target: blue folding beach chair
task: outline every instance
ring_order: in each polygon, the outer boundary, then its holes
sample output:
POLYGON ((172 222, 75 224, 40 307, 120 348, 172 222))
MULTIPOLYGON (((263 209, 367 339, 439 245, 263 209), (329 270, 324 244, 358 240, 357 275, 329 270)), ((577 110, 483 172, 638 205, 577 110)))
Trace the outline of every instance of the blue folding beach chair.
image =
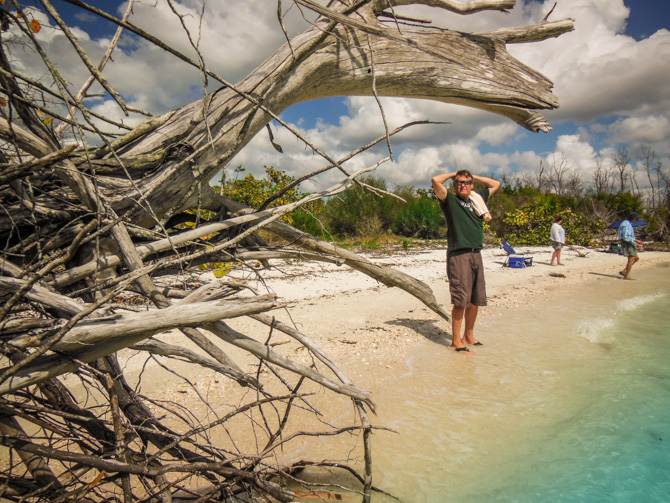
POLYGON ((507 257, 502 267, 519 268, 529 267, 533 265, 533 257, 522 254, 517 253, 511 245, 506 241, 501 242, 501 246, 506 253, 507 253, 507 257))

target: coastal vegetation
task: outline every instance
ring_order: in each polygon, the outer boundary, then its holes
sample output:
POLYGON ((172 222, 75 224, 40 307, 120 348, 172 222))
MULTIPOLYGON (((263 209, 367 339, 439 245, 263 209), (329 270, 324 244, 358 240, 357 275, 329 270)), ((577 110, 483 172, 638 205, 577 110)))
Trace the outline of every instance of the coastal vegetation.
MULTIPOLYGON (((623 186, 611 183, 597 187, 581 179, 578 172, 563 173, 562 177, 548 175, 544 180, 542 170, 536 178, 504 176, 502 188, 489 203, 494 219, 485 225, 487 243, 496 244, 503 240, 515 245, 548 245, 551 225, 556 215, 562 215, 569 244, 591 246, 601 243, 608 234, 609 225, 633 211, 643 214, 648 226, 645 233, 649 240, 663 242, 668 240, 670 223, 670 167, 657 160, 646 187, 635 185, 632 166, 627 166, 623 186)), ((375 243, 381 240, 419 240, 442 239, 446 237, 446 225, 437 201, 431 190, 412 187, 389 187, 386 181, 378 176, 361 176, 357 183, 338 195, 311 203, 283 217, 300 230, 324 240, 345 244, 351 242, 375 243)), ((266 167, 266 176, 260 180, 251 175, 230 180, 214 187, 223 194, 235 197, 252 207, 261 208, 298 201, 307 195, 299 192, 295 179, 285 173, 266 167)), ((607 177, 612 182, 619 179, 620 172, 613 163, 607 177)), ((244 168, 238 166, 236 173, 244 173, 244 168)), ((642 149, 655 158, 655 153, 642 149)))

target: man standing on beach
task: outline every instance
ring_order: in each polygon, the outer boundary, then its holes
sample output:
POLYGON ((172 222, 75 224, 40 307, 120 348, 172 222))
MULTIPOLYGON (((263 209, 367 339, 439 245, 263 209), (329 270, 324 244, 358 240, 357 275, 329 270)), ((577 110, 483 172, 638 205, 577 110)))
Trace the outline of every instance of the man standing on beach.
POLYGON ((485 203, 500 186, 500 182, 490 178, 472 175, 467 169, 438 175, 430 180, 447 222, 447 271, 452 305, 452 339, 451 348, 458 352, 470 352, 466 345, 484 345, 474 337, 474 327, 479 307, 487 304, 483 264, 481 253, 483 246, 483 218, 477 214, 470 198, 474 180, 485 187, 479 194, 485 203), (455 194, 447 190, 444 184, 452 178, 455 194), (461 337, 461 330, 465 318, 464 332, 461 337))
POLYGON ((624 255, 627 259, 626 267, 618 273, 623 276, 623 279, 629 280, 631 279, 630 274, 632 267, 639 259, 637 252, 637 245, 641 243, 641 241, 635 238, 635 236, 632 224, 642 217, 636 212, 631 212, 628 218, 622 221, 618 229, 618 233, 619 243, 624 255))

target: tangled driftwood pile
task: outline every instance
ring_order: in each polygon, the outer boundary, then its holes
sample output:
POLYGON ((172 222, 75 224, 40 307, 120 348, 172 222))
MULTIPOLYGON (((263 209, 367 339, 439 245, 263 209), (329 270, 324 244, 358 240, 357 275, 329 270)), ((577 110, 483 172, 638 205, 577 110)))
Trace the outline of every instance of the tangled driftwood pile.
MULTIPOLYGON (((326 7, 310 0, 293 0, 297 8, 315 11, 319 17, 307 31, 295 37, 237 85, 231 83, 132 24, 132 0, 123 20, 76 0, 66 2, 117 24, 120 28, 103 60, 94 64, 49 0, 40 2, 90 71, 91 79, 76 93, 41 48, 33 18, 16 1, 1 4, 0 93, 7 104, 0 118, 0 239, 1 344, 0 393, 1 495, 15 501, 171 501, 179 491, 197 495, 199 501, 266 500, 290 501, 300 496, 330 497, 318 486, 299 490, 289 484, 302 464, 282 466, 279 452, 306 436, 285 434, 295 409, 317 414, 301 391, 306 379, 354 401, 358 419, 347 428, 325 428, 308 436, 358 432, 362 472, 324 462, 315 464, 352 473, 362 499, 368 502, 373 489, 369 412, 374 405, 368 392, 360 388, 302 332, 273 318, 271 311, 282 306, 281 299, 253 291, 242 282, 226 281, 202 285, 161 286, 160 277, 210 262, 230 262, 262 276, 257 264, 279 257, 339 262, 414 295, 445 320, 448 316, 425 284, 397 271, 369 263, 357 255, 298 231, 278 219, 301 204, 342 191, 370 168, 349 173, 344 159, 333 159, 295 131, 295 135, 324 160, 324 168, 342 172, 341 182, 300 202, 276 208, 248 208, 213 191, 207 182, 274 118, 287 107, 306 100, 339 95, 407 96, 468 105, 503 115, 534 131, 551 129, 536 110, 557 107, 549 80, 508 55, 504 44, 542 40, 573 29, 569 20, 475 35, 422 26, 393 9, 404 5, 423 4, 462 13, 513 8, 514 0, 386 0, 334 1, 326 7), (124 29, 192 64, 221 88, 162 117, 151 117, 134 129, 88 109, 83 99, 93 82, 111 96, 126 115, 147 114, 128 105, 104 75, 104 67, 124 29), (163 389, 148 390, 129 383, 116 353, 124 348, 203 366, 256 392, 235 410, 203 419, 162 397, 163 389), (275 332, 296 339, 310 351, 314 365, 305 366, 281 354, 271 343, 275 332), (267 327, 268 340, 258 340, 233 329, 225 320, 246 316, 267 327), (226 436, 228 422, 246 417, 256 440, 251 449, 226 436), (43 58, 43 67, 29 75, 16 70, 17 47, 29 47, 43 58), (249 373, 230 357, 227 348, 237 348, 257 358, 256 371, 249 373), (152 337, 168 330, 179 330, 185 343, 169 344, 152 337), (266 376, 284 385, 284 393, 266 392, 266 376), (131 296, 143 299, 141 309, 117 301, 131 296), (257 234, 261 229, 275 238, 272 248, 257 234), (217 216, 207 222, 199 217, 205 208, 217 216)), ((401 127, 358 151, 391 138, 401 127)))

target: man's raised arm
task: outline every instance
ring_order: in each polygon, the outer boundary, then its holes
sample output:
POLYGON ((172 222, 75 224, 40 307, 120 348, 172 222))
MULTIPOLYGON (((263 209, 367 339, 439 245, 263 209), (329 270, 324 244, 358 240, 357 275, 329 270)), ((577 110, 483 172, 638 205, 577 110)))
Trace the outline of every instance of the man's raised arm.
POLYGON ((501 186, 501 182, 497 180, 488 177, 484 177, 476 175, 473 175, 474 181, 482 184, 489 189, 489 197, 493 195, 496 190, 501 186))
POLYGON ((447 189, 444 184, 447 181, 455 176, 457 174, 454 172, 437 175, 431 179, 432 186, 435 193, 439 200, 444 200, 447 195, 447 189))

